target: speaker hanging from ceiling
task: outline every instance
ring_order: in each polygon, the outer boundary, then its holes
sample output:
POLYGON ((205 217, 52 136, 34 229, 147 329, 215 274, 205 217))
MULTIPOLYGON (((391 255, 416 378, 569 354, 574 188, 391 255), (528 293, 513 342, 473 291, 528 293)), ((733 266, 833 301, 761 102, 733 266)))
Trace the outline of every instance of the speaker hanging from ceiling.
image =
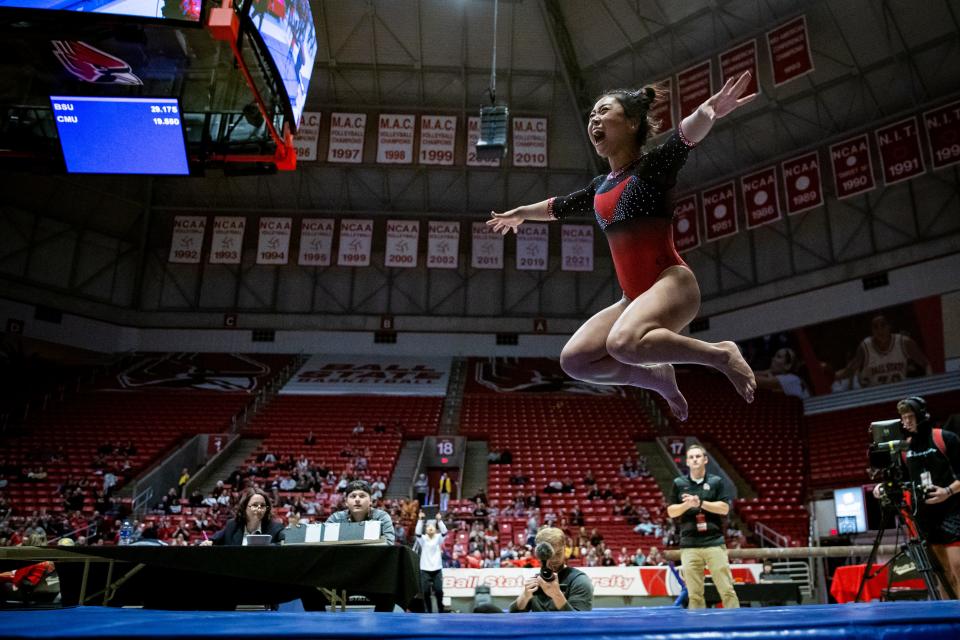
POLYGON ((509 111, 507 105, 496 105, 496 76, 497 40, 498 0, 494 0, 494 17, 492 62, 490 84, 488 91, 491 106, 482 106, 480 112, 480 134, 476 146, 476 152, 478 160, 499 160, 505 157, 507 152, 507 131, 509 111))

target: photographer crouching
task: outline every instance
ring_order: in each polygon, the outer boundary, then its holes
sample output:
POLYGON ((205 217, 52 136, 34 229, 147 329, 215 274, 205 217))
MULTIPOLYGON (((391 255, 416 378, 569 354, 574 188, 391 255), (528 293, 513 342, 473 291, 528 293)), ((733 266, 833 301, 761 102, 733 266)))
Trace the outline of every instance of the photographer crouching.
POLYGON ((535 538, 537 556, 541 559, 542 568, 536 576, 527 579, 524 583, 523 591, 509 607, 511 613, 535 611, 588 611, 592 609, 593 599, 593 587, 591 579, 582 571, 566 566, 565 534, 563 530, 553 527, 542 527, 535 538))
MULTIPOLYGON (((955 594, 960 594, 960 495, 960 438, 954 433, 935 428, 923 398, 916 396, 899 401, 897 405, 904 435, 909 443, 901 460, 906 463, 907 472, 916 492, 916 518, 917 524, 942 568, 944 576, 955 594)), ((886 491, 882 482, 873 489, 874 496, 882 500, 886 491)), ((946 593, 942 593, 945 598, 951 597, 946 593)))

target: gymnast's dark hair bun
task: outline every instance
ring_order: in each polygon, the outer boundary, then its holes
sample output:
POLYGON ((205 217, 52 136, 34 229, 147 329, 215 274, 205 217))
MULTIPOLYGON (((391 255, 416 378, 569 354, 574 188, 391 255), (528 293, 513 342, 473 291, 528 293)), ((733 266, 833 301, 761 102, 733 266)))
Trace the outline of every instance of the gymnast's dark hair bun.
POLYGON ((658 131, 661 123, 659 119, 651 117, 649 113, 651 107, 667 95, 665 89, 650 84, 639 89, 618 89, 606 91, 597 98, 614 97, 621 105, 627 118, 638 122, 637 139, 638 146, 643 146, 650 135, 658 131))

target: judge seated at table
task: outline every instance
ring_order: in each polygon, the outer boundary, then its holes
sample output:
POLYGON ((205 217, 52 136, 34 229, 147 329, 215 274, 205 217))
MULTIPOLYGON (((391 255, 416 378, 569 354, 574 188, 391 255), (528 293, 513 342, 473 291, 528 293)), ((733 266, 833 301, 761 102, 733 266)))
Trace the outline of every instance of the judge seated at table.
POLYGON ((234 518, 228 520, 224 528, 217 532, 211 540, 204 541, 200 545, 247 546, 248 542, 247 535, 267 535, 271 536, 270 544, 278 544, 284 540, 284 528, 282 523, 272 520, 272 509, 268 495, 260 489, 254 488, 245 493, 239 502, 234 518))
POLYGON ((334 524, 352 522, 379 521, 381 525, 381 538, 389 545, 393 545, 395 541, 395 530, 391 516, 387 512, 373 507, 372 494, 372 486, 364 480, 355 480, 348 483, 345 490, 346 499, 345 500, 346 508, 331 514, 326 521, 327 524, 334 524))

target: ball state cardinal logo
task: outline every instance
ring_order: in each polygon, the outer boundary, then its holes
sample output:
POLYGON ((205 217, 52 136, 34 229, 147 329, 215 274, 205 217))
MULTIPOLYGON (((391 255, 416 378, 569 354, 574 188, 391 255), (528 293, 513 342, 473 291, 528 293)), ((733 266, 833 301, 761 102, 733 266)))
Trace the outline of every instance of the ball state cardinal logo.
POLYGON ((79 80, 90 83, 103 84, 138 85, 143 84, 140 78, 132 72, 131 66, 123 60, 81 41, 52 40, 53 52, 55 56, 68 71, 79 80))

